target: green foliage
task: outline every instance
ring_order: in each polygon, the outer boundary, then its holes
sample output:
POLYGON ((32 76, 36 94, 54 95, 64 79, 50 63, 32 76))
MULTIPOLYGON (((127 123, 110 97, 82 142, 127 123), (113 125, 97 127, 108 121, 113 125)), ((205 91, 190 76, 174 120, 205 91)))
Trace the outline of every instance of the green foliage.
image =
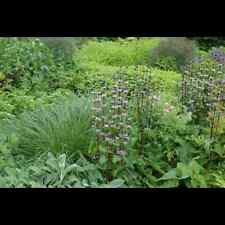
POLYGON ((149 61, 150 65, 154 65, 163 67, 164 66, 172 68, 172 69, 177 68, 181 70, 183 66, 187 64, 193 58, 195 51, 195 46, 193 42, 185 38, 176 38, 172 37, 174 38, 162 38, 158 46, 151 51, 150 53, 150 57, 149 61), (169 65, 168 63, 169 60, 169 65))
POLYGON ((39 39, 47 45, 51 50, 54 56, 54 60, 55 58, 56 62, 71 63, 72 61, 73 56, 74 52, 75 51, 83 45, 88 39, 89 38, 75 37, 40 37, 39 39))
POLYGON ((222 98, 223 92, 224 92, 223 88, 224 70, 223 66, 211 60, 205 59, 207 60, 202 61, 199 63, 193 63, 187 66, 184 72, 182 82, 182 103, 186 106, 188 111, 192 112, 194 120, 199 120, 203 119, 203 120, 207 117, 209 112, 210 112, 214 109, 215 103, 217 103, 218 98, 222 98))
POLYGON ((217 47, 224 46, 225 42, 225 41, 224 37, 194 37, 196 38, 191 38, 195 40, 196 40, 199 46, 202 50, 207 51, 211 49, 213 47, 217 47))
POLYGON ((47 151, 55 153, 66 152, 70 153, 72 155, 76 155, 80 152, 88 152, 88 148, 91 141, 91 118, 90 101, 86 98, 71 97, 68 101, 63 97, 58 104, 46 107, 41 107, 32 112, 26 112, 20 115, 18 119, 12 120, 6 128, 7 128, 9 135, 14 132, 19 138, 19 147, 16 151, 30 157, 47 151))
POLYGON ((196 51, 196 55, 199 57, 208 57, 208 52, 206 51, 198 49, 200 50, 196 51))
POLYGON ((49 79, 50 75, 55 71, 55 67, 52 54, 44 44, 37 40, 26 40, 26 41, 10 39, 11 40, 1 40, 4 44, 0 49, 0 70, 4 75, 7 79, 16 84, 23 80, 29 82, 29 85, 35 84, 35 79, 49 79))
POLYGON ((178 71, 177 62, 176 64, 176 59, 175 57, 167 56, 164 57, 164 56, 157 58, 153 65, 162 70, 165 70, 178 71))
MULTIPOLYGON (((114 66, 106 66, 93 63, 93 64, 90 63, 88 69, 83 72, 71 73, 62 80, 61 87, 70 89, 80 93, 90 92, 91 90, 100 88, 102 84, 106 84, 110 86, 112 83, 112 79, 114 75, 122 71, 129 81, 130 90, 135 86, 136 80, 139 76, 137 74, 137 66, 120 67, 114 66)), ((151 70, 153 83, 153 86, 157 88, 162 91, 167 91, 173 95, 177 94, 173 92, 177 89, 178 83, 182 76, 176 72, 150 68, 146 66, 143 66, 144 70, 151 70)))
POLYGON ((146 39, 129 41, 117 42, 110 41, 104 42, 95 42, 91 41, 85 46, 75 55, 74 59, 79 66, 85 67, 89 65, 89 63, 93 63, 97 64, 113 66, 127 66, 140 64, 146 62, 150 50, 158 45, 160 39, 154 38, 150 39, 146 39))
POLYGON ((190 163, 186 164, 180 163, 179 162, 176 169, 173 169, 167 172, 163 177, 159 179, 160 181, 165 180, 168 182, 168 180, 173 181, 175 187, 179 186, 182 183, 184 183, 186 187, 202 188, 206 188, 207 186, 207 181, 205 176, 204 175, 205 171, 203 167, 195 160, 193 159, 190 163))
POLYGON ((154 83, 157 84, 158 88, 163 92, 164 92, 169 95, 176 95, 177 90, 179 81, 180 81, 182 76, 178 73, 173 71, 164 71, 157 69, 153 69, 152 72, 152 78, 154 83))
POLYGON ((0 102, 1 106, 0 111, 0 119, 3 119, 12 118, 16 115, 18 115, 26 111, 30 111, 35 109, 41 106, 50 104, 55 103, 56 103, 58 99, 62 96, 70 96, 72 91, 60 89, 50 94, 45 93, 47 92, 39 91, 31 93, 30 94, 29 90, 23 89, 19 89, 15 88, 17 89, 13 89, 9 92, 0 91, 0 102))
POLYGON ((64 188, 62 187, 71 188, 97 188, 95 187, 104 188, 112 188, 125 187, 123 179, 116 179, 109 183, 104 179, 99 169, 96 165, 89 163, 85 158, 81 156, 80 159, 74 162, 65 154, 61 154, 56 156, 51 153, 44 154, 38 158, 34 162, 33 160, 29 162, 22 159, 18 163, 18 158, 9 157, 5 152, 0 159, 0 165, 1 169, 0 176, 0 185, 3 189, 4 187, 11 188, 15 187, 18 188, 64 188))
POLYGON ((170 188, 193 187, 197 188, 212 187, 225 187, 225 144, 224 137, 225 133, 224 102, 224 68, 218 65, 219 60, 225 61, 222 53, 218 60, 210 60, 208 56, 213 54, 215 59, 218 57, 218 48, 209 53, 194 48, 193 43, 183 39, 175 38, 160 42, 161 38, 135 37, 118 37, 112 38, 100 37, 98 38, 40 38, 42 41, 31 38, 0 38, 0 183, 0 187, 42 188, 134 188, 170 188), (187 81, 189 93, 183 105, 190 106, 203 111, 198 117, 207 121, 203 123, 192 119, 196 111, 184 108, 179 100, 180 85, 182 81, 187 81), (212 110, 208 110, 205 99, 210 100, 220 92, 220 101, 214 102, 212 110), (185 79, 179 71, 194 54, 193 63, 187 67, 185 79), (92 102, 90 96, 93 91, 97 94, 96 101, 92 102), (149 66, 149 51, 155 62, 149 66), (93 123, 93 118, 98 119, 98 123, 93 123), (97 140, 104 134, 104 140, 97 140), (213 83, 213 88, 207 88, 213 83), (120 95, 122 89, 125 95, 120 95), (105 98, 101 102, 99 97, 105 98), (212 132, 213 138, 209 137, 212 132))

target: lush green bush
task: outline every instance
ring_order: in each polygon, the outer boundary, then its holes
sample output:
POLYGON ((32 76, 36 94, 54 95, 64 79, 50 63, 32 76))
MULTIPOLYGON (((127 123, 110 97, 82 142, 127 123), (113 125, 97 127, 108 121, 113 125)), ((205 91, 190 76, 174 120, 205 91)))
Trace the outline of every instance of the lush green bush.
POLYGON ((154 64, 152 65, 162 70, 165 70, 178 71, 177 63, 176 62, 176 58, 174 57, 167 56, 165 57, 160 57, 157 59, 156 60, 154 64))
POLYGON ((173 37, 169 38, 161 38, 159 45, 150 52, 150 56, 149 61, 150 65, 155 65, 157 66, 161 61, 160 67, 165 66, 170 66, 172 69, 175 68, 181 69, 182 67, 191 61, 194 55, 195 51, 195 46, 193 42, 185 38, 180 37, 174 38, 176 37, 173 37), (168 58, 173 62, 172 65, 168 64, 168 58))
MULTIPOLYGON (((126 76, 130 77, 130 79, 133 79, 133 83, 135 83, 135 80, 138 79, 137 70, 136 66, 121 67, 113 66, 107 66, 98 64, 94 63, 90 63, 88 68, 86 71, 75 73, 71 73, 64 77, 61 81, 60 86, 63 88, 68 88, 78 93, 86 93, 93 89, 101 87, 101 85, 106 83, 109 85, 111 84, 113 76, 122 72, 126 76)), ((152 68, 148 68, 147 66, 143 66, 143 69, 151 71, 154 86, 159 88, 159 90, 168 90, 168 92, 173 93, 177 87, 178 82, 182 75, 176 72, 163 70, 152 68)))
POLYGON ((43 42, 52 50, 54 57, 57 62, 70 63, 72 62, 73 55, 76 50, 82 46, 88 39, 89 38, 75 37, 40 37, 39 39, 43 42))
POLYGON ((208 57, 208 52, 206 51, 198 49, 200 50, 196 51, 196 56, 199 57, 208 57))
POLYGON ((152 78, 155 84, 156 83, 159 87, 159 89, 163 92, 167 93, 168 95, 171 94, 175 95, 176 96, 178 89, 177 91, 179 80, 180 82, 182 75, 178 73, 173 71, 164 71, 157 69, 153 69, 152 72, 152 78))
POLYGON ((190 39, 196 40, 200 48, 201 49, 205 51, 207 51, 211 49, 213 47, 217 47, 224 46, 225 42, 225 38, 223 37, 195 37, 190 39))
POLYGON ((0 119, 4 119, 11 118, 20 114, 26 111, 30 111, 42 106, 52 104, 57 102, 60 97, 65 96, 71 96, 71 91, 67 90, 59 89, 49 94, 44 91, 38 91, 30 93, 29 90, 16 88, 9 91, 11 92, 0 91, 0 102, 1 106, 0 111, 0 119))
POLYGON ((129 41, 116 42, 114 41, 101 42, 91 41, 85 46, 75 55, 74 60, 82 67, 88 67, 89 63, 94 63, 103 65, 116 66, 127 66, 134 65, 146 62, 148 58, 149 50, 157 46, 159 42, 159 38, 153 38, 151 39, 145 39, 129 41))
POLYGON ((73 160, 65 154, 59 154, 55 155, 51 153, 47 153, 43 154, 39 157, 28 161, 22 158, 12 156, 9 149, 6 146, 2 145, 0 147, 0 184, 1 188, 88 188, 86 187, 93 188, 99 187, 106 188, 112 188, 125 187, 123 179, 116 179, 109 183, 108 184, 101 172, 100 164, 94 164, 88 161, 82 156, 76 161, 73 160))
POLYGON ((19 140, 19 148, 17 151, 27 156, 33 156, 47 151, 55 153, 66 152, 76 155, 83 151, 83 153, 87 152, 91 139, 91 118, 90 101, 86 98, 70 97, 70 100, 66 100, 65 98, 61 98, 61 102, 56 105, 45 107, 41 107, 32 112, 26 112, 20 115, 18 119, 12 120, 6 127, 7 133, 15 133, 19 140))
POLYGON ((28 40, 6 39, 0 39, 0 70, 4 77, 1 81, 10 80, 14 84, 18 84, 22 81, 28 82, 28 86, 36 85, 37 80, 45 79, 45 82, 50 78, 53 73, 57 71, 54 63, 53 56, 48 48, 38 40, 28 40))

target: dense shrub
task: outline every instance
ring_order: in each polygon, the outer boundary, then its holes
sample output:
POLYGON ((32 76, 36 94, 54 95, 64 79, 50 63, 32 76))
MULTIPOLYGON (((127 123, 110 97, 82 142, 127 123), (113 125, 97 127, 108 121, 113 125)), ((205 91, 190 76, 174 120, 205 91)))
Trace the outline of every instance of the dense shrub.
POLYGON ((207 51, 211 49, 213 47, 219 47, 224 45, 225 43, 225 38, 223 37, 193 37, 195 38, 190 38, 197 41, 200 48, 201 49, 207 51))
POLYGON ((0 70, 3 75, 4 73, 4 80, 10 80, 13 84, 17 84, 21 81, 27 81, 31 85, 40 79, 45 79, 45 83, 49 79, 52 73, 56 71, 56 68, 54 63, 53 56, 47 47, 38 40, 28 40, 6 39, 0 39, 0 70))
POLYGON ((178 71, 177 62, 176 64, 176 59, 175 57, 167 56, 165 57, 160 57, 155 61, 156 62, 152 65, 162 70, 165 70, 178 71))
POLYGON ((170 99, 170 100, 175 98, 177 97, 179 92, 178 85, 182 77, 181 74, 173 71, 163 71, 158 69, 154 69, 153 71, 152 69, 152 75, 153 83, 158 86, 158 88, 161 92, 161 93, 166 95, 165 97, 170 99))
POLYGON ((174 64, 170 67, 175 68, 173 67, 180 69, 192 59, 194 55, 195 49, 194 43, 186 38, 178 37, 177 38, 173 37, 174 38, 162 38, 159 45, 150 52, 150 56, 149 63, 154 66, 155 65, 159 64, 160 60, 161 62, 160 66, 165 65, 163 66, 168 66, 167 63, 168 61, 165 59, 169 58, 171 62, 173 60, 174 64))
MULTIPOLYGON (((68 88, 78 93, 85 93, 89 92, 94 89, 101 87, 101 85, 107 83, 109 86, 112 82, 113 75, 120 73, 121 71, 133 80, 132 84, 134 85, 136 80, 138 79, 137 71, 137 66, 120 67, 114 66, 108 66, 97 64, 93 62, 89 64, 88 69, 82 72, 74 73, 69 74, 62 79, 60 86, 63 88, 68 88)), ((143 69, 152 71, 152 77, 154 84, 154 86, 159 88, 159 90, 169 90, 169 93, 173 93, 177 86, 178 81, 181 77, 181 74, 171 71, 162 70, 154 68, 148 68, 147 66, 143 66, 143 69)))
POLYGON ((153 38, 151 39, 145 39, 129 41, 115 42, 111 41, 103 42, 97 42, 91 41, 79 51, 76 55, 74 60, 83 67, 89 66, 89 63, 94 63, 103 65, 116 66, 127 66, 134 65, 146 62, 148 58, 149 50, 157 46, 159 42, 159 38, 153 38))
POLYGON ((72 160, 69 156, 64 153, 55 155, 51 153, 43 153, 40 157, 33 159, 29 161, 25 159, 17 157, 12 157, 10 154, 10 150, 5 145, 1 145, 1 151, 4 146, 5 150, 1 152, 0 157, 0 184, 1 188, 70 188, 83 188, 92 187, 94 188, 99 187, 112 188, 125 187, 123 179, 116 179, 109 183, 105 180, 103 174, 101 174, 100 165, 91 163, 81 156, 78 160, 72 160))
POLYGON ((76 37, 39 37, 39 39, 43 42, 52 50, 54 57, 57 62, 70 63, 72 62, 73 55, 76 50, 82 46, 87 40, 88 40, 92 38, 76 37))
POLYGON ((0 102, 1 106, 0 111, 0 119, 2 119, 11 118, 22 113, 26 111, 30 111, 42 106, 52 104, 57 102, 60 97, 65 96, 69 96, 71 95, 71 91, 67 90, 59 89, 49 94, 44 91, 32 91, 32 93, 28 92, 28 90, 24 89, 19 89, 15 88, 10 91, 11 92, 0 91, 0 102))

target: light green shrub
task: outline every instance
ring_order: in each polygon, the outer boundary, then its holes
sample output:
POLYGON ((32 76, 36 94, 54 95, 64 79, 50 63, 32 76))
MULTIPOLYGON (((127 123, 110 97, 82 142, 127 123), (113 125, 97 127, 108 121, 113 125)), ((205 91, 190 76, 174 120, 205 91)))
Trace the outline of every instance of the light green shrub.
POLYGON ((156 60, 154 64, 155 67, 161 69, 161 70, 165 70, 178 71, 178 68, 176 64, 176 59, 173 57, 167 56, 169 57, 160 57, 157 59, 156 60))
POLYGON ((177 87, 178 83, 181 78, 181 74, 178 73, 173 71, 165 71, 157 69, 153 69, 152 72, 152 77, 154 81, 160 85, 161 89, 162 90, 168 93, 168 92, 170 93, 175 91, 177 87))
POLYGON ((196 53, 197 56, 202 57, 208 57, 208 52, 202 50, 198 50, 196 53))
POLYGON ((52 54, 46 46, 37 40, 22 40, 12 39, 8 40, 4 39, 5 40, 0 40, 2 47, 0 50, 1 55, 0 56, 0 70, 5 74, 17 80, 21 77, 18 76, 26 76, 29 78, 36 76, 45 75, 45 79, 53 69, 55 72, 55 67, 52 54))
MULTIPOLYGON (((69 89, 83 93, 87 92, 98 87, 103 83, 111 84, 113 76, 123 71, 127 75, 135 80, 137 75, 136 66, 130 66, 124 67, 103 65, 93 62, 88 64, 88 69, 83 72, 70 74, 69 76, 65 77, 62 83, 63 88, 69 88, 69 89)), ((146 66, 142 67, 151 71, 153 80, 156 85, 161 90, 166 91, 175 95, 174 91, 175 91, 179 80, 182 76, 180 74, 174 71, 170 71, 162 70, 154 68, 150 68, 146 66)))
POLYGON ((91 41, 85 46, 75 55, 74 59, 77 63, 83 67, 88 67, 88 65, 94 62, 97 64, 113 66, 127 66, 134 65, 146 62, 148 59, 149 51, 153 48, 157 46, 159 42, 159 38, 150 38, 148 39, 144 39, 129 41, 116 42, 114 41, 105 41, 101 42, 91 41))

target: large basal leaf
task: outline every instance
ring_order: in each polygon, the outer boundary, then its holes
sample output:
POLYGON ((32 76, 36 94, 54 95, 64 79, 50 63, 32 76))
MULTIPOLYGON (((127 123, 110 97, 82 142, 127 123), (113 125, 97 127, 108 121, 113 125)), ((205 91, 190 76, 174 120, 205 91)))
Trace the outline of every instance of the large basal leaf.
POLYGON ((216 144, 214 149, 210 150, 213 152, 217 153, 221 158, 225 158, 225 147, 220 144, 216 144))
POLYGON ((121 188, 124 184, 124 180, 120 179, 115 179, 117 180, 114 180, 108 184, 107 185, 103 185, 102 188, 121 188))
POLYGON ((160 184, 159 188, 177 188, 179 185, 179 181, 174 179, 175 180, 171 180, 165 181, 161 186, 160 184))
POLYGON ((177 178, 177 173, 176 169, 172 169, 166 173, 159 179, 158 180, 158 181, 169 180, 176 180, 177 178))

